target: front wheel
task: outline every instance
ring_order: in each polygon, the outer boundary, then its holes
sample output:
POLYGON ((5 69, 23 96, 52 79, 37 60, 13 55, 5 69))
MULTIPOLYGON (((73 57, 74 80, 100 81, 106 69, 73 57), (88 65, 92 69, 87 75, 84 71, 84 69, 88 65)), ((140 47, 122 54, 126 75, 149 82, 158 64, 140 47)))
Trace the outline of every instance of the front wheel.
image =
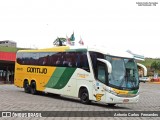
POLYGON ((88 91, 85 87, 84 89, 81 89, 80 92, 80 97, 81 103, 85 104, 89 104, 90 103, 88 91))

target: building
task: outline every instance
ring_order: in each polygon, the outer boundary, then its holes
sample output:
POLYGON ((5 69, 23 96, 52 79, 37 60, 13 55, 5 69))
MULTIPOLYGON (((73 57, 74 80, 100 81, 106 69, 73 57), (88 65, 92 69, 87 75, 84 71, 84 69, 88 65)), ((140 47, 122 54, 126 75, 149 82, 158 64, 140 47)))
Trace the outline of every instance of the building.
POLYGON ((0 46, 9 47, 17 47, 17 43, 13 41, 7 40, 3 40, 5 41, 0 41, 0 46))
POLYGON ((15 47, 17 46, 17 43, 13 41, 5 40, 4 41, 0 41, 0 83, 13 83, 14 77, 14 70, 16 57, 16 53, 19 49, 23 49, 24 48, 19 48, 15 47))

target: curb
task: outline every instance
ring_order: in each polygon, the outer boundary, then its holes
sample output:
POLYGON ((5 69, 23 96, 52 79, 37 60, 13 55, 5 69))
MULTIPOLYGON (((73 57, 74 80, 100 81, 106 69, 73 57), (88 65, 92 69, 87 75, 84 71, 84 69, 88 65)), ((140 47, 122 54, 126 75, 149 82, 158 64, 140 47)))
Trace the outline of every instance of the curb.
POLYGON ((12 84, 8 84, 0 83, 0 85, 14 85, 12 84))
POLYGON ((160 82, 148 82, 151 83, 156 84, 160 84, 160 82))

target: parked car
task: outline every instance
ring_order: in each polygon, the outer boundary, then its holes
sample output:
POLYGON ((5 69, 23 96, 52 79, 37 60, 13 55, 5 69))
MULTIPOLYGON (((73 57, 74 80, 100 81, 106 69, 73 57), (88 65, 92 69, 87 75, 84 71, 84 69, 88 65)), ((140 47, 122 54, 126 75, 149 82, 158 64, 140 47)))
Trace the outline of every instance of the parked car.
POLYGON ((143 83, 148 82, 151 80, 149 77, 148 77, 139 77, 139 81, 141 82, 145 82, 143 83))

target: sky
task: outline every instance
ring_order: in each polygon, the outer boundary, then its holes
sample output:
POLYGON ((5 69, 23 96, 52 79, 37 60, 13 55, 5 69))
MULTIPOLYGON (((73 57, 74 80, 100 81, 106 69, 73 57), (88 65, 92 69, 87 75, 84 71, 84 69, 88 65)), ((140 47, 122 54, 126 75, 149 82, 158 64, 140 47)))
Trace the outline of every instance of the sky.
POLYGON ((73 32, 75 36, 75 40, 79 41, 81 37, 85 45, 101 45, 105 46, 114 50, 129 50, 135 53, 143 55, 146 57, 160 57, 160 0, 109 0, 46 0, 0 0, 0 40, 11 40, 17 42, 17 47, 36 48, 40 48, 53 47, 53 41, 58 37, 70 37, 73 32), (137 2, 157 2, 156 6, 138 6, 137 2))

